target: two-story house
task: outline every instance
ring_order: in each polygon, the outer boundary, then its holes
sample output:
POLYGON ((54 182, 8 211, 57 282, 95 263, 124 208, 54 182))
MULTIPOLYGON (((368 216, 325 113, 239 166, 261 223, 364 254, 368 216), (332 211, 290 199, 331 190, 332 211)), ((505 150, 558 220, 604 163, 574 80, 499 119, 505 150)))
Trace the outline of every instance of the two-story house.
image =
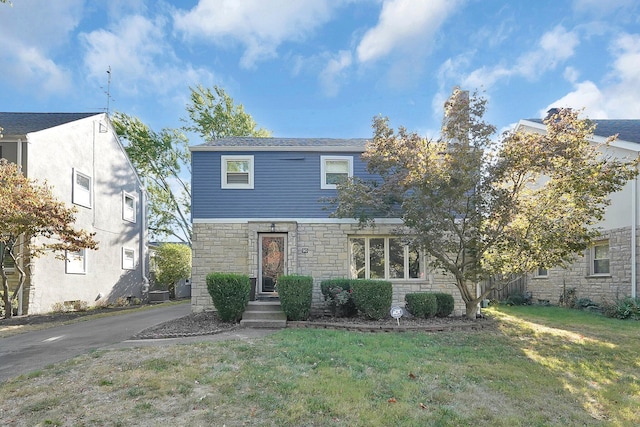
MULTIPOLYGON (((596 302, 609 301, 628 296, 637 297, 638 264, 640 260, 638 231, 640 202, 638 191, 639 177, 627 183, 622 190, 610 195, 611 204, 607 208, 604 220, 598 224, 602 237, 568 268, 539 269, 527 279, 527 288, 534 300, 547 300, 556 305, 564 292, 575 289, 578 298, 589 298, 596 302)), ((640 120, 591 120, 596 126, 592 143, 599 146, 603 155, 629 160, 637 157, 640 152, 640 120), (619 136, 610 146, 601 146, 611 135, 619 136)), ((546 133, 546 127, 540 119, 520 120, 517 130, 539 133, 546 133)))
POLYGON ((231 137, 215 140, 192 147, 192 210, 193 232, 192 309, 198 311, 214 309, 206 285, 206 275, 211 272, 232 272, 246 274, 256 279, 257 296, 277 295, 277 277, 283 274, 309 275, 314 278, 314 304, 322 304, 319 282, 331 278, 358 278, 389 279, 393 284, 393 302, 403 306, 405 293, 421 291, 442 291, 451 293, 456 299, 456 313, 462 314, 464 306, 451 279, 427 268, 423 255, 405 245, 393 232, 402 222, 396 219, 377 219, 375 228, 360 228, 356 220, 331 218, 331 207, 323 199, 336 196, 336 183, 348 176, 369 177, 361 155, 365 150, 366 139, 324 139, 231 137))
POLYGON ((141 182, 105 113, 0 113, 0 126, 4 128, 0 146, 0 156, 19 165, 27 177, 49 183, 57 199, 77 208, 75 227, 94 233, 100 249, 66 254, 66 260, 60 260, 51 254, 24 261, 28 275, 26 285, 19 294, 18 310, 24 314, 49 312, 54 304, 83 300, 90 306, 107 301, 112 302, 121 297, 142 297, 147 285, 145 197, 141 182))

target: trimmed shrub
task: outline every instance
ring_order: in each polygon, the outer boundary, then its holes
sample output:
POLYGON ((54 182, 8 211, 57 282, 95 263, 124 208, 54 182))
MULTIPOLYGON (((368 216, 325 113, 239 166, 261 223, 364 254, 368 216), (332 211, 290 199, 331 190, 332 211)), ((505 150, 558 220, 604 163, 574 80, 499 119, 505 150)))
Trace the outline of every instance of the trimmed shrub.
POLYGON ((434 293, 435 297, 436 295, 438 309, 437 309, 436 317, 447 317, 453 313, 454 308, 455 304, 453 296, 451 294, 443 293, 434 293))
POLYGON ((357 309, 353 300, 352 295, 351 283, 353 282, 353 279, 329 279, 321 282, 320 287, 326 304, 330 310, 333 316, 342 317, 350 317, 357 314, 357 309))
POLYGON ((249 276, 230 273, 211 273, 206 276, 207 288, 219 316, 222 321, 237 321, 241 319, 242 315, 248 304, 251 286, 249 276))
POLYGON ((435 316, 438 311, 438 302, 436 296, 432 293, 422 292, 424 293, 409 293, 405 295, 405 307, 407 311, 416 317, 427 318, 435 316))
POLYGON ((311 308, 312 300, 313 278, 309 276, 288 275, 279 277, 277 283, 278 294, 282 308, 286 315, 288 320, 296 321, 307 320, 309 316, 311 308))
POLYGON ((371 319, 379 320, 387 316, 391 307, 392 299, 392 285, 390 281, 374 280, 364 280, 354 280, 351 284, 353 301, 358 310, 371 319))

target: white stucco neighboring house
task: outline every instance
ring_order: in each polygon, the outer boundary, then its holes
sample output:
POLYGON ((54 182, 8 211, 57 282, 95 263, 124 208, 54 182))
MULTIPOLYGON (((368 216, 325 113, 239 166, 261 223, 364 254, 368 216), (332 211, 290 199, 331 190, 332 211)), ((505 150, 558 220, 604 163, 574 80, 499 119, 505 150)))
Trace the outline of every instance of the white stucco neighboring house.
MULTIPOLYGON (((601 237, 568 268, 540 269, 532 274, 527 283, 527 289, 531 294, 534 301, 541 300, 558 303, 562 293, 573 289, 577 298, 589 298, 595 302, 610 301, 629 296, 637 298, 638 286, 639 242, 638 228, 640 201, 638 194, 639 177, 627 182, 622 190, 610 195, 611 204, 607 207, 605 218, 597 225, 601 232, 601 237)), ((640 152, 640 120, 599 120, 591 120, 596 126, 591 142, 598 146, 603 155, 629 160, 637 157, 640 152), (608 146, 602 145, 611 135, 618 135, 617 139, 608 146)), ((541 119, 520 120, 517 129, 522 131, 545 133, 546 127, 541 119)))
POLYGON ((99 251, 88 250, 68 255, 66 260, 56 259, 52 254, 30 260, 27 270, 28 278, 17 305, 21 314, 33 314, 51 311, 53 304, 83 301, 90 306, 107 301, 111 302, 121 298, 141 298, 148 289, 147 233, 144 191, 140 180, 115 132, 106 113, 5 113, 0 113, 0 126, 4 128, 0 146, 0 156, 21 166, 23 172, 27 177, 48 182, 57 199, 77 208, 76 227, 92 232, 99 243, 99 251))

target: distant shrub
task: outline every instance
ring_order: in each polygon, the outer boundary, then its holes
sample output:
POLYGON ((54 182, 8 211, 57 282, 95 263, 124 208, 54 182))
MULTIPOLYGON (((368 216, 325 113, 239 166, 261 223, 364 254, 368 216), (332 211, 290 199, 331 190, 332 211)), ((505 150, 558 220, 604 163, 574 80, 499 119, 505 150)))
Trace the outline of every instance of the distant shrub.
POLYGON ((452 295, 447 293, 438 292, 434 294, 437 300, 437 305, 438 307, 436 315, 438 317, 447 317, 453 313, 455 305, 454 299, 452 295))
POLYGON ((405 295, 405 307, 409 313, 416 317, 425 318, 429 318, 435 316, 438 310, 438 304, 436 296, 433 293, 423 292, 421 293, 409 293, 405 295))
POLYGON ((352 297, 355 304, 356 308, 366 316, 376 320, 384 318, 388 315, 392 301, 392 285, 390 281, 374 280, 364 280, 355 280, 351 283, 352 291, 352 297))
POLYGON ((577 299, 577 292, 576 288, 570 288, 568 289, 564 289, 562 293, 559 298, 559 305, 565 307, 571 308, 575 308, 577 299))
POLYGON ((85 301, 78 300, 73 302, 73 309, 78 312, 83 312, 88 310, 88 303, 85 301))
POLYGON ((313 284, 313 278, 309 276, 288 275, 279 277, 277 283, 278 293, 282 308, 289 320, 296 321, 304 320, 308 319, 311 308, 313 284))
POLYGON ((605 301, 602 305, 602 312, 605 316, 613 318, 640 320, 640 298, 625 297, 612 302, 605 301))
POLYGON ((56 313, 63 313, 67 311, 65 304, 62 302, 55 302, 57 303, 53 303, 51 307, 51 312, 56 313))
POLYGON ((526 295, 517 293, 516 294, 512 294, 507 297, 506 304, 509 305, 519 306, 522 305, 528 305, 529 301, 526 295))
POLYGON ((241 319, 242 315, 248 304, 251 286, 249 276, 230 273, 211 273, 206 276, 207 288, 219 316, 222 321, 237 321, 241 319))
POLYGON ((329 279, 321 282, 320 287, 326 304, 333 316, 342 317, 349 317, 357 314, 357 309, 353 300, 352 295, 351 283, 355 280, 353 279, 329 279))

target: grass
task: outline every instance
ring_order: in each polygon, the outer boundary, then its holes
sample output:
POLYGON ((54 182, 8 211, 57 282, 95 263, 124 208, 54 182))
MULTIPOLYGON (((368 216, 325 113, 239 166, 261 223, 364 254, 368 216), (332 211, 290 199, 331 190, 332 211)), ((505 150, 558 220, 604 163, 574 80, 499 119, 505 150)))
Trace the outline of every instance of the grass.
POLYGON ((497 322, 496 331, 436 333, 365 333, 304 329, 287 329, 263 339, 95 352, 0 385, 0 418, 15 426, 48 425, 116 425, 161 426, 165 425, 404 426, 633 426, 640 416, 640 322, 607 319, 593 314, 551 307, 500 307, 489 311, 497 322))

